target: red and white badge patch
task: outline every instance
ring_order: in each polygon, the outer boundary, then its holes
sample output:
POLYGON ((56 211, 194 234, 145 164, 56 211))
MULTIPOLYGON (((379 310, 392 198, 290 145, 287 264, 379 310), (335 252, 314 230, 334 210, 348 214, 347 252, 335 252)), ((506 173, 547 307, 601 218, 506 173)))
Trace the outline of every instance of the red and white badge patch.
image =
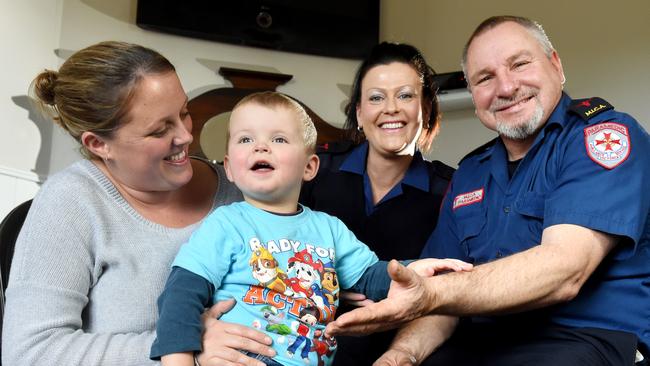
POLYGON ((483 200, 484 193, 484 189, 482 188, 477 190, 461 194, 455 197, 453 203, 453 210, 459 207, 465 206, 480 202, 483 200))
POLYGON ((612 169, 624 162, 630 154, 630 139, 627 127, 623 125, 613 122, 605 122, 596 125, 590 126, 584 129, 585 143, 586 149, 589 156, 596 163, 608 169, 612 169))

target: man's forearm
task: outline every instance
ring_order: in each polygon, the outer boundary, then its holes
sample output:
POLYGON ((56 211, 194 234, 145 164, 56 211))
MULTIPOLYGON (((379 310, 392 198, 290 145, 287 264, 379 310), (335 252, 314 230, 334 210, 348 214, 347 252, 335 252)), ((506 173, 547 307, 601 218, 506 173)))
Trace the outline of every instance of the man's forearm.
POLYGON ((375 331, 389 329, 427 314, 462 316, 469 315, 486 315, 518 312, 534 309, 569 300, 575 297, 584 283, 615 245, 615 237, 579 226, 565 224, 548 227, 542 235, 542 244, 503 259, 477 266, 470 272, 457 272, 425 278, 418 277, 416 273, 393 262, 388 265, 392 281, 388 299, 344 314, 327 326, 327 332, 332 335, 343 334, 367 334, 375 331))
POLYGON ((432 313, 457 315, 485 315, 518 312, 542 307, 569 300, 576 296, 580 288, 602 260, 614 246, 614 238, 608 235, 573 225, 558 225, 545 230, 542 239, 543 244, 499 260, 474 267, 473 271, 465 273, 454 273, 428 278, 425 283, 433 299, 430 310, 432 313))
POLYGON ((452 316, 434 315, 430 315, 413 320, 400 328, 389 348, 399 350, 413 356, 419 362, 421 362, 442 345, 452 334, 458 322, 458 318, 452 316))

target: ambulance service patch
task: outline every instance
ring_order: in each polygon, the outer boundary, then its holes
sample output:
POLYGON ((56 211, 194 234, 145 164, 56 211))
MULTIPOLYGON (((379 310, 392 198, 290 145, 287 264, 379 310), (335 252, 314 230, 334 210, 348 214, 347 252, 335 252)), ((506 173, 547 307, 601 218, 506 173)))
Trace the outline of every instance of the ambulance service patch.
POLYGON ((591 126, 584 129, 585 143, 586 149, 589 156, 594 162, 608 169, 612 169, 624 162, 630 154, 630 139, 627 127, 623 125, 610 121, 591 126))
POLYGON ((484 189, 482 188, 477 190, 461 194, 455 197, 453 203, 453 211, 459 207, 465 206, 480 202, 483 200, 484 193, 484 189))

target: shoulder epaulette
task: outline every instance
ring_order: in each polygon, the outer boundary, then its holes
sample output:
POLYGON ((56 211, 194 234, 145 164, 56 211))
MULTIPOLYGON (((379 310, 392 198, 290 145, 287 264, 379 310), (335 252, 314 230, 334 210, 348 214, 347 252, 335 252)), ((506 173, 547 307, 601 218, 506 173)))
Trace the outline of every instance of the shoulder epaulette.
POLYGON ((471 151, 471 152, 466 155, 460 160, 458 164, 462 163, 464 160, 475 155, 477 155, 485 151, 491 147, 498 141, 499 137, 496 137, 488 142, 471 151))
POLYGON ((340 140, 342 141, 329 142, 316 146, 316 153, 318 154, 325 153, 329 153, 338 154, 347 152, 352 149, 356 145, 350 140, 340 140))
POLYGON ((584 120, 587 121, 597 115, 605 111, 610 110, 615 108, 612 105, 603 99, 598 97, 594 97, 586 99, 579 99, 573 100, 570 106, 569 105, 569 110, 575 113, 584 120))

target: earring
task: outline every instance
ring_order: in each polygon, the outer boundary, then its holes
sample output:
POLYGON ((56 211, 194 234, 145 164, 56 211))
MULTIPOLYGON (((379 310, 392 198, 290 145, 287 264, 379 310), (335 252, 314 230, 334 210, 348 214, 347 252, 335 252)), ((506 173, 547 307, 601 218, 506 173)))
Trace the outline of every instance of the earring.
POLYGON ((360 125, 357 126, 357 131, 359 132, 363 132, 363 127, 360 125))
POLYGON ((561 84, 564 85, 566 81, 566 78, 564 74, 562 74, 562 77, 561 84))

